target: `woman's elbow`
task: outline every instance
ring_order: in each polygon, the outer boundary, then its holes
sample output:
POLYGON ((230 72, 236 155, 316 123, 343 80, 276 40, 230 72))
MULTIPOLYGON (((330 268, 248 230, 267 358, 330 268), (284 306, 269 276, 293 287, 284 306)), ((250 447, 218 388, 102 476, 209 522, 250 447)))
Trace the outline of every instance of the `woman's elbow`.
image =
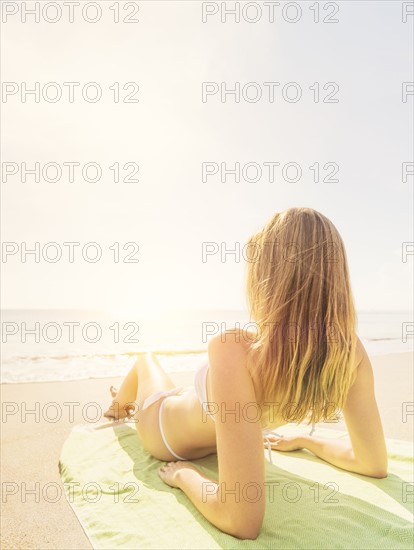
POLYGON ((358 473, 360 473, 369 477, 377 478, 382 479, 388 477, 388 461, 386 457, 385 459, 378 463, 369 465, 365 463, 360 462, 356 471, 358 473))
POLYGON ((388 459, 386 456, 383 462, 382 460, 380 465, 378 464, 376 470, 375 468, 374 477, 381 479, 389 477, 388 476, 388 459))
POLYGON ((235 530, 233 534, 233 536, 242 540, 256 540, 260 534, 261 528, 257 529, 254 529, 243 526, 243 527, 235 530))
POLYGON ((387 467, 385 468, 380 468, 370 469, 363 472, 366 476, 380 479, 387 478, 388 476, 388 469, 387 467))
POLYGON ((388 471, 386 470, 380 470, 371 476, 373 477, 381 479, 389 477, 388 476, 388 471))
POLYGON ((226 513, 229 522, 225 531, 237 538, 243 540, 256 540, 260 535, 265 514, 265 504, 262 500, 259 504, 255 502, 256 506, 240 509, 240 504, 231 507, 226 513))
POLYGON ((239 521, 236 525, 233 525, 233 536, 242 540, 256 540, 260 534, 263 521, 258 522, 254 522, 250 519, 243 522, 239 521))

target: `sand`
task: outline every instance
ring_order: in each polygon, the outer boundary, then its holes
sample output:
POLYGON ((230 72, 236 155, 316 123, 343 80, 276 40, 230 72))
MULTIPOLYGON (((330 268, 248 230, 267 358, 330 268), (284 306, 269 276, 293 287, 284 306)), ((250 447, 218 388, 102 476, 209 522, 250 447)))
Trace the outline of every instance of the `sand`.
MULTIPOLYGON (((1 385, 2 411, 2 457, 1 549, 49 549, 85 549, 91 546, 63 493, 58 470, 58 464, 61 448, 72 427, 83 422, 82 409, 88 403, 96 402, 102 409, 109 404, 109 384, 119 385, 121 379, 101 379, 61 382, 12 384, 1 385), (5 415, 6 407, 10 412, 14 402, 18 408, 14 414, 5 415), (70 416, 69 402, 75 403, 73 420, 70 416), (33 410, 38 402, 38 415, 27 414, 28 409, 33 410), (61 413, 61 418, 52 423, 57 412, 61 413), (30 489, 36 489, 35 494, 29 493, 30 489), (56 406, 46 405, 55 402, 56 406), (13 495, 7 492, 18 491, 13 495)), ((386 437, 413 441, 413 415, 403 416, 403 403, 413 403, 413 352, 375 357, 371 357, 375 377, 376 395, 386 437)), ((177 373, 170 376, 177 385, 192 385, 193 373, 177 373)), ((99 409, 91 406, 83 411, 93 420, 99 409)), ((344 423, 322 424, 333 429, 345 429, 344 423)))

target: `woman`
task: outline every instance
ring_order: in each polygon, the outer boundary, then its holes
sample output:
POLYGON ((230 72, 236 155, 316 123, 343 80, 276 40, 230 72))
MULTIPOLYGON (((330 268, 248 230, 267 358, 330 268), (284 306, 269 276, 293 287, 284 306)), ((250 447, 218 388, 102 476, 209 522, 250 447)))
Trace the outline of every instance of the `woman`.
POLYGON ((281 451, 307 449, 324 460, 342 469, 373 477, 387 477, 387 454, 381 422, 375 398, 372 368, 366 352, 355 331, 356 319, 344 245, 335 227, 325 216, 309 208, 291 208, 275 216, 247 242, 247 292, 251 315, 255 322, 256 331, 226 331, 210 340, 208 347, 208 362, 196 373, 195 388, 176 388, 152 354, 141 355, 124 381, 106 415, 118 418, 127 415, 134 404, 137 430, 145 448, 155 457, 168 463, 159 469, 159 475, 166 484, 183 490, 199 511, 217 528, 240 539, 255 539, 259 535, 265 512, 264 427, 268 430, 292 422, 331 420, 342 410, 349 431, 350 441, 304 437, 270 437, 272 448, 281 451), (218 455, 219 483, 209 480, 187 461, 203 457, 213 453, 218 455))

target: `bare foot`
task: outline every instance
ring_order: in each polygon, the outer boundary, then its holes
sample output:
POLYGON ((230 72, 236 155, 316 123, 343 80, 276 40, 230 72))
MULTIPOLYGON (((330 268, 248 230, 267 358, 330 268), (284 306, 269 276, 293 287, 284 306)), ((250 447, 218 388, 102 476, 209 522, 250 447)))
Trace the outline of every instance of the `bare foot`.
POLYGON ((104 417, 111 418, 115 420, 126 418, 128 415, 125 409, 121 408, 118 403, 113 403, 103 415, 104 417))
POLYGON ((126 406, 121 406, 119 402, 116 401, 116 397, 118 393, 118 389, 114 386, 110 386, 110 393, 113 398, 111 406, 108 409, 103 415, 104 417, 111 418, 117 420, 125 418, 131 416, 135 408, 130 404, 126 406))

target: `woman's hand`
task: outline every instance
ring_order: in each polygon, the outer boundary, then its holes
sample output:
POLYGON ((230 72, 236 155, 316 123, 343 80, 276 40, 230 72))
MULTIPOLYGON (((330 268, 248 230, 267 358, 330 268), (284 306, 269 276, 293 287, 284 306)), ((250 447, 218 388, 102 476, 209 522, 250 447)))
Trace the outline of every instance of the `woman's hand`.
POLYGON ((197 471, 192 465, 185 461, 178 461, 174 462, 170 462, 163 466, 157 471, 161 479, 168 485, 176 488, 180 488, 179 483, 179 473, 184 469, 191 469, 197 471))
POLYGON ((293 436, 285 437, 281 437, 269 435, 264 437, 264 446, 267 447, 267 441, 269 441, 271 445, 271 449, 273 450, 286 452, 291 451, 300 450, 304 448, 303 441, 303 437, 293 436))

